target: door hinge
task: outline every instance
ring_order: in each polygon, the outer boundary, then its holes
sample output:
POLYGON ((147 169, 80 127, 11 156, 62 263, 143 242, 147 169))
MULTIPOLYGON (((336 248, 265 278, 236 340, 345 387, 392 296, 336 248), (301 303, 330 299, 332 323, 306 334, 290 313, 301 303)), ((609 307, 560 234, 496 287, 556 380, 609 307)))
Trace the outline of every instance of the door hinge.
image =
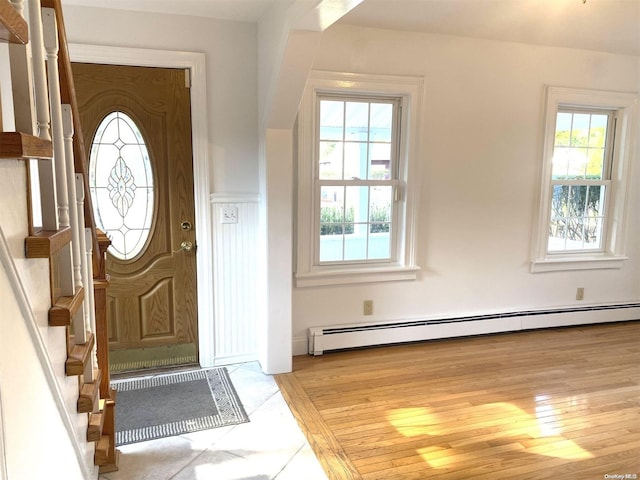
POLYGON ((187 88, 191 88, 192 84, 191 83, 191 73, 190 68, 186 68, 184 69, 185 75, 185 87, 187 88))

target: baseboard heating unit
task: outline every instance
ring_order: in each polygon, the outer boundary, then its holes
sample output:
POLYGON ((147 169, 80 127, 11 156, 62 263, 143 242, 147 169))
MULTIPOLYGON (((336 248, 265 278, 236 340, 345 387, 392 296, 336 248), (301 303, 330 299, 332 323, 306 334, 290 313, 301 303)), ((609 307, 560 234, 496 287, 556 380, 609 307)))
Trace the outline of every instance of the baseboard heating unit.
POLYGON ((512 312, 483 315, 413 320, 408 321, 316 327, 308 328, 308 350, 310 355, 320 355, 328 351, 371 346, 376 346, 448 338, 556 327, 625 321, 640 320, 640 303, 591 306, 512 312))

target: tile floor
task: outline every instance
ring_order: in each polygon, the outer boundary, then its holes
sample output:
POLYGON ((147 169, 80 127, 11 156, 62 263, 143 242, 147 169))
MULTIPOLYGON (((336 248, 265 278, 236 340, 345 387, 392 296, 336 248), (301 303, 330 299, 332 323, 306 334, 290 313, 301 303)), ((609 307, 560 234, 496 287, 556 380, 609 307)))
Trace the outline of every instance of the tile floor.
POLYGON ((257 361, 237 365, 227 366, 231 379, 250 419, 249 423, 224 427, 118 447, 120 451, 119 471, 101 475, 100 480, 298 480, 326 480, 327 478, 297 424, 272 377, 262 373, 257 361))

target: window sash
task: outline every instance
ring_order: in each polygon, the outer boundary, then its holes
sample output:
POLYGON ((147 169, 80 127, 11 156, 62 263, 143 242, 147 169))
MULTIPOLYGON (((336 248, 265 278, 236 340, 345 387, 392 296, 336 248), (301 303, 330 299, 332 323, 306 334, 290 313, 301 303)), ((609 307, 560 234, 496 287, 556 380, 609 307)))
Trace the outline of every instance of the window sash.
MULTIPOLYGON (((578 180, 564 181, 555 180, 551 182, 549 205, 550 204, 547 243, 547 254, 551 256, 569 254, 601 253, 605 250, 608 219, 609 202, 611 187, 611 181, 607 180, 592 181, 584 180, 578 180), (583 215, 566 215, 554 216, 554 204, 553 200, 554 192, 556 186, 567 187, 600 187, 604 189, 601 200, 602 204, 599 209, 601 215, 590 216, 586 214, 587 205, 584 205, 583 215), (569 222, 574 221, 595 221, 599 226, 594 227, 600 230, 598 237, 598 248, 566 248, 570 240, 565 236, 564 240, 565 248, 559 249, 555 249, 551 248, 552 237, 550 232, 553 227, 553 222, 562 219, 569 222)), ((585 242, 585 238, 581 238, 580 241, 585 242)), ((588 197, 584 201, 588 201, 588 197)))
MULTIPOLYGON (((555 111, 554 136, 550 139, 553 156, 551 160, 552 164, 557 148, 578 149, 583 148, 590 149, 590 139, 587 146, 559 146, 556 141, 558 130, 557 120, 560 114, 583 115, 607 115, 607 124, 605 132, 602 169, 600 179, 579 178, 575 179, 571 178, 566 179, 553 177, 553 165, 550 172, 549 206, 547 228, 546 252, 550 257, 568 254, 604 253, 609 233, 609 201, 611 189, 611 173, 613 161, 613 147, 615 140, 616 112, 608 109, 568 106, 560 104, 555 111), (600 187, 604 189, 600 207, 601 215, 593 217, 586 215, 587 204, 584 205, 584 215, 554 216, 554 194, 556 186, 577 187, 587 187, 587 193, 590 187, 600 187), (583 224, 582 238, 575 240, 567 239, 569 227, 564 234, 564 248, 553 248, 551 243, 557 243, 551 233, 559 219, 564 219, 565 223, 578 222, 582 224, 588 221, 593 222, 597 217, 595 230, 599 231, 597 237, 598 248, 571 248, 571 242, 581 241, 584 246, 586 232, 583 224)), ((592 130, 592 118, 589 118, 588 133, 590 137, 592 130)), ((576 118, 572 116, 571 133, 573 133, 576 118)), ((573 135, 569 140, 573 143, 573 135)))
POLYGON ((625 254, 628 209, 627 200, 631 179, 629 172, 637 129, 638 93, 547 86, 545 90, 545 113, 540 191, 540 202, 532 245, 530 269, 531 273, 593 269, 621 268, 628 258, 625 254), (606 156, 609 160, 608 171, 603 175, 610 184, 606 186, 605 211, 606 221, 604 225, 605 231, 602 236, 602 248, 598 251, 555 251, 551 254, 548 249, 552 194, 555 182, 569 182, 559 178, 553 179, 553 165, 552 161, 556 142, 556 126, 559 110, 576 111, 582 113, 586 110, 596 113, 612 113, 611 127, 614 134, 609 136, 609 149, 606 156))
POLYGON ((399 180, 400 117, 401 113, 400 99, 396 97, 325 94, 319 93, 316 97, 316 126, 314 130, 314 212, 314 266, 321 266, 371 264, 389 264, 397 261, 397 245, 399 209, 398 202, 401 182, 399 180), (389 205, 388 240, 382 245, 387 247, 388 255, 372 255, 373 227, 378 222, 372 221, 370 209, 373 201, 368 197, 366 221, 357 221, 347 222, 346 200, 343 200, 342 219, 343 231, 339 233, 339 223, 322 223, 322 187, 343 187, 345 195, 349 188, 358 187, 368 188, 368 195, 373 187, 391 187, 392 191, 389 205), (342 152, 342 178, 338 179, 321 178, 320 150, 322 141, 333 141, 341 143, 345 146, 351 144, 367 144, 366 177, 370 176, 371 161, 370 148, 379 143, 390 144, 390 153, 389 178, 380 180, 355 176, 344 178, 346 169, 344 162, 346 155, 342 152), (339 137, 334 135, 329 139, 322 139, 320 122, 322 101, 335 101, 343 103, 341 122, 342 133, 339 137), (371 138, 371 107, 375 104, 392 106, 390 141, 378 142, 371 138), (367 114, 366 138, 352 139, 347 138, 348 127, 346 123, 348 104, 363 103, 368 105, 367 114), (334 244, 341 240, 340 258, 321 259, 323 236, 326 245, 332 239, 334 244), (361 242, 359 258, 349 258, 347 241, 357 239, 361 242), (337 231, 335 235, 322 235, 322 225, 335 225, 337 231), (350 226, 352 231, 348 233, 346 226, 350 226), (362 239, 363 225, 366 233, 362 239), (356 230, 360 230, 360 234, 356 234, 356 230))

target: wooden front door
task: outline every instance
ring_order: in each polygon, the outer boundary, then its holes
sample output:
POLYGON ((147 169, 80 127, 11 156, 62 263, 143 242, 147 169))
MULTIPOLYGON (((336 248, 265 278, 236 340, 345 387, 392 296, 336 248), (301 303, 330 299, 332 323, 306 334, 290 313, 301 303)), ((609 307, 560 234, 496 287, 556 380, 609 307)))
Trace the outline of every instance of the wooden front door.
POLYGON ((91 192, 97 222, 113 240, 106 259, 110 278, 107 308, 109 326, 111 367, 117 371, 197 362, 197 316, 194 205, 190 105, 190 96, 183 69, 174 69, 86 64, 73 64, 73 73, 90 173, 91 192))

